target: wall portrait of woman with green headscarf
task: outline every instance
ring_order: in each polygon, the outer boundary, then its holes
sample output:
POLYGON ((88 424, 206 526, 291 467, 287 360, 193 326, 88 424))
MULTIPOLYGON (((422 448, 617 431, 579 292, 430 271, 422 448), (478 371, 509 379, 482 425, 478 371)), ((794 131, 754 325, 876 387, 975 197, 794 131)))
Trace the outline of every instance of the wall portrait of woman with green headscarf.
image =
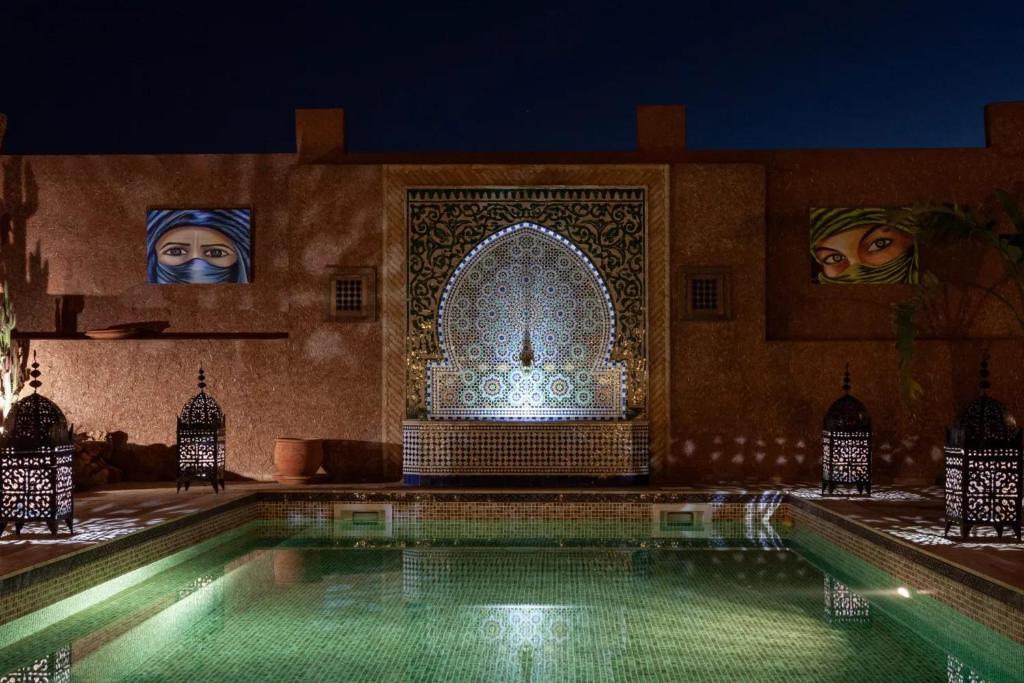
POLYGON ((885 208, 812 208, 810 212, 810 245, 813 267, 813 282, 827 284, 915 284, 918 277, 917 251, 915 239, 916 227, 912 222, 893 226, 887 222, 885 208))

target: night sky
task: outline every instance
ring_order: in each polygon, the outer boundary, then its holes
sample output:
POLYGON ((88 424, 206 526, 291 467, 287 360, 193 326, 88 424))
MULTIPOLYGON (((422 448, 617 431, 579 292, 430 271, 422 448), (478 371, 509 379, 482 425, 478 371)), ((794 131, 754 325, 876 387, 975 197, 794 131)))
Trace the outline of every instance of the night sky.
POLYGON ((897 147, 984 145, 982 105, 991 101, 1024 100, 1024 2, 646 2, 634 1, 463 3, 331 2, 217 3, 0 0, 0 109, 10 116, 6 153, 231 152, 293 151, 295 107, 345 107, 349 151, 456 150, 621 150, 634 148, 636 103, 688 104, 688 145, 693 148, 897 147))

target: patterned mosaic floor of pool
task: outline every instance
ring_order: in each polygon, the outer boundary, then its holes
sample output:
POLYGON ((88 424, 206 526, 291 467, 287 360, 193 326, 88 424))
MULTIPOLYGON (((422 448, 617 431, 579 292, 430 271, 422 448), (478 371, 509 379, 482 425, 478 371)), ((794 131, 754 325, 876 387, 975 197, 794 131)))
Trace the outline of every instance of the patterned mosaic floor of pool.
POLYGON ((828 568, 787 547, 708 547, 651 548, 638 544, 615 547, 458 547, 430 546, 350 548, 266 538, 266 530, 256 527, 162 572, 102 602, 66 616, 0 651, 0 671, 11 671, 6 680, 159 681, 780 681, 1018 681, 1023 649, 991 633, 967 648, 949 644, 954 619, 921 623, 888 588, 854 593, 848 585, 853 567, 828 568))

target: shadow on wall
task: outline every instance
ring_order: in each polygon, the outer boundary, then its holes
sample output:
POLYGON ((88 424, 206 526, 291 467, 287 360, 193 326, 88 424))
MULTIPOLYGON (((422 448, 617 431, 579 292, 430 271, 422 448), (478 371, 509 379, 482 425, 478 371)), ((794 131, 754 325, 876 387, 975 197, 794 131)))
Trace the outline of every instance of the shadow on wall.
MULTIPOLYGON (((30 165, 16 157, 5 161, 0 169, 0 283, 9 288, 9 293, 15 305, 15 315, 20 310, 45 310, 36 308, 46 302, 49 279, 49 268, 41 253, 41 245, 37 243, 35 251, 30 253, 27 243, 27 224, 29 219, 38 209, 38 186, 30 165)), ((26 375, 29 356, 29 343, 23 340, 18 343, 22 376, 26 375)))
POLYGON ((323 468, 330 483, 381 483, 389 481, 394 478, 387 478, 384 466, 384 449, 382 444, 378 442, 327 439, 323 444, 324 453, 323 468))
MULTIPOLYGON (((37 240, 34 249, 28 249, 28 222, 39 209, 39 187, 30 164, 19 157, 13 157, 3 162, 0 192, 0 268, 3 281, 8 283, 16 314, 20 312, 21 328, 42 329, 45 321, 39 318, 40 313, 54 307, 54 329, 58 332, 70 334, 76 332, 78 316, 84 311, 85 301, 82 295, 67 295, 53 298, 48 292, 50 276, 49 262, 43 258, 41 242, 37 240)), ((22 342, 23 358, 27 357, 28 342, 22 342)))
POLYGON ((41 245, 37 242, 34 252, 28 249, 27 228, 29 219, 37 212, 39 205, 39 189, 31 166, 19 157, 13 157, 4 161, 0 194, 0 262, 3 278, 9 282, 12 296, 20 307, 39 306, 47 296, 49 269, 47 261, 42 258, 41 245))
MULTIPOLYGON (((821 433, 804 437, 709 434, 687 436, 676 443, 658 483, 705 484, 790 484, 821 479, 821 433)), ((874 434, 873 481, 881 484, 904 483, 934 484, 934 474, 942 457, 940 442, 913 435, 901 436, 886 431, 874 434)))
MULTIPOLYGON (((76 436, 76 448, 73 463, 73 473, 76 490, 81 491, 124 482, 172 482, 177 477, 177 459, 176 444, 143 444, 131 443, 127 434, 123 431, 82 433, 76 436)), ((385 469, 382 444, 375 442, 340 440, 325 440, 323 468, 326 474, 317 477, 316 483, 385 483, 395 480, 394 476, 388 477, 385 469)), ((230 466, 226 477, 227 481, 256 481, 230 471, 230 466)), ((231 461, 229 452, 228 465, 231 461)))
MULTIPOLYGON (((125 431, 106 432, 93 432, 77 435, 73 469, 73 473, 76 490, 81 491, 119 482, 173 482, 177 476, 177 459, 176 444, 131 444, 125 431)), ((229 470, 225 477, 227 481, 253 481, 229 470)))

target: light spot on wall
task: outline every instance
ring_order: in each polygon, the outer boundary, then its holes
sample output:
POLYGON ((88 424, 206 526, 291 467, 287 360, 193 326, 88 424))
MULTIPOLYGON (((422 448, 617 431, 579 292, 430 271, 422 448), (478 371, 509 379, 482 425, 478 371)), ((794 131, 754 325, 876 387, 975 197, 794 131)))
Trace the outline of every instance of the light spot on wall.
POLYGON ((289 297, 291 304, 298 307, 305 306, 322 305, 324 295, 322 289, 318 289, 308 285, 298 285, 293 287, 289 293, 289 297))
POLYGON ((316 235, 307 242, 303 250, 302 259, 303 268, 310 274, 322 273, 327 266, 337 263, 343 251, 343 246, 338 235, 316 235))
POLYGON ((685 455, 690 456, 694 454, 696 450, 696 444, 692 439, 688 439, 684 441, 683 451, 685 455))
POLYGON ((344 341, 341 331, 336 328, 328 327, 322 327, 313 331, 306 339, 303 348, 304 356, 311 361, 320 362, 339 359, 349 354, 344 354, 344 341))
POLYGON ((287 270, 289 263, 289 259, 287 251, 282 249, 275 252, 274 258, 272 260, 272 267, 276 270, 287 270))

